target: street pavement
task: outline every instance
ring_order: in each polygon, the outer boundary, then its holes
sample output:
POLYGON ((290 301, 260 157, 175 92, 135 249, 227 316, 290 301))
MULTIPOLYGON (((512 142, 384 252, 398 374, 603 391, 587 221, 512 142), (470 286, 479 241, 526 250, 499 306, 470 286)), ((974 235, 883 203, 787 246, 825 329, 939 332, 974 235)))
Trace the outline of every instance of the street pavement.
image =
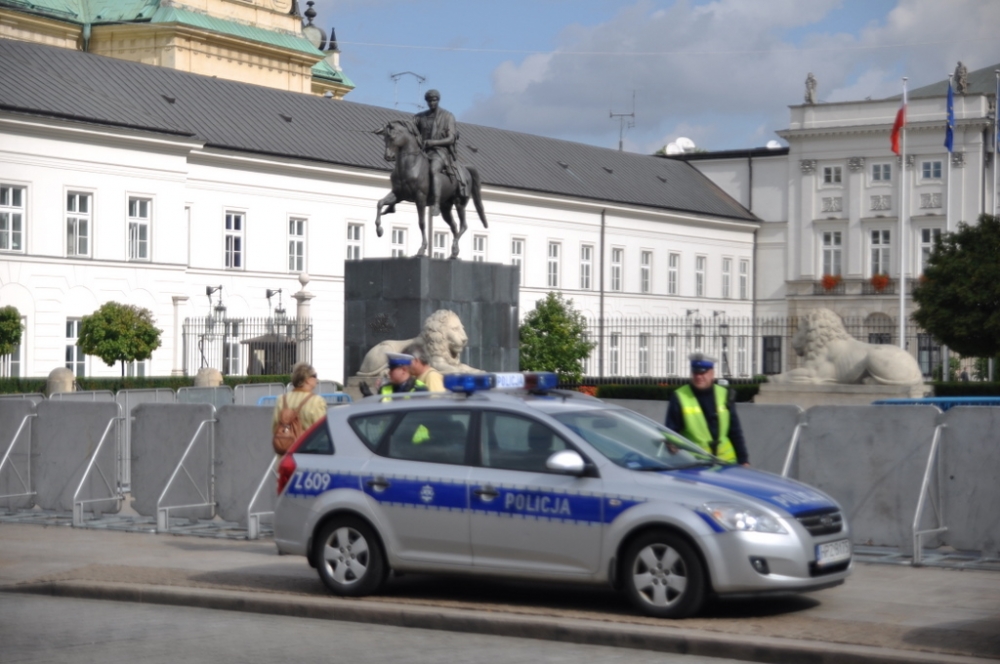
POLYGON ((1000 572, 857 563, 847 584, 808 595, 713 602, 697 617, 681 621, 663 621, 636 615, 623 596, 603 588, 408 575, 391 579, 379 595, 358 600, 330 596, 303 557, 279 556, 270 540, 246 541, 19 524, 0 522, 0 603, 24 601, 18 593, 27 593, 172 605, 559 641, 765 662, 979 662, 1000 660, 1000 572))

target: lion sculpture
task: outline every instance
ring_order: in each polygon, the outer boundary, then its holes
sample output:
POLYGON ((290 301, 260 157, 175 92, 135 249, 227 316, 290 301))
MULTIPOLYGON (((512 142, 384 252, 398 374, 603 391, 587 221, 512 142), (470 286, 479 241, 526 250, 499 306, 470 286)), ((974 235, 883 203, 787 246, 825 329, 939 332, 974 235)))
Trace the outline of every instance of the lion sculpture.
POLYGON ((839 316, 829 309, 819 309, 813 311, 803 318, 798 330, 792 339, 792 346, 798 355, 806 357, 804 366, 770 377, 772 383, 823 383, 896 385, 900 386, 917 384, 923 381, 922 373, 915 359, 904 350, 896 346, 871 344, 854 339, 846 331, 839 316))
POLYGON ((442 373, 483 373, 479 370, 462 363, 459 358, 469 341, 461 321, 453 311, 441 309, 435 312, 426 319, 420 336, 405 340, 387 340, 381 342, 368 351, 357 374, 363 377, 375 377, 385 374, 388 369, 387 352, 400 353, 412 343, 420 343, 428 354, 431 366, 442 373))

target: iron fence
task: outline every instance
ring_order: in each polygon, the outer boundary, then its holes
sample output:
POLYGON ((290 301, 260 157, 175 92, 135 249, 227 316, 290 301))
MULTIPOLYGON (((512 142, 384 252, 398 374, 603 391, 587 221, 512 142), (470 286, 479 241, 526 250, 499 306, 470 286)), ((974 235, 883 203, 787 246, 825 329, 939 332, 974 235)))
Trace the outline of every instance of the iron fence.
POLYGON ((183 326, 183 364, 185 375, 195 375, 199 369, 209 367, 218 369, 224 375, 272 375, 289 374, 296 362, 312 362, 313 326, 308 319, 299 320, 281 317, 263 318, 221 318, 209 317, 185 319, 183 326))
MULTIPOLYGON (((688 355, 699 351, 718 359, 717 375, 736 380, 749 379, 757 375, 772 375, 800 367, 803 362, 792 346, 792 338, 799 329, 799 317, 752 318, 652 317, 626 318, 587 319, 588 337, 595 345, 585 363, 584 373, 591 382, 598 383, 614 378, 617 383, 651 384, 671 381, 671 377, 682 377, 688 374, 688 355)), ((843 318, 844 328, 853 338, 870 343, 899 345, 899 329, 896 319, 884 314, 874 314, 865 318, 843 318)), ((924 375, 929 378, 941 369, 941 348, 939 343, 909 321, 906 331, 906 348, 918 362, 924 375)))

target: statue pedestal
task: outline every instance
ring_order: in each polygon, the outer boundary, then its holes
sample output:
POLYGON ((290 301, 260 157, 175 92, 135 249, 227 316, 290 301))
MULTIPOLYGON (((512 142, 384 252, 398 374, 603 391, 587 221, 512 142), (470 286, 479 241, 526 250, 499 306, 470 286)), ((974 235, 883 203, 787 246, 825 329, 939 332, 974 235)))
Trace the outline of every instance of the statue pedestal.
POLYGON ((763 383, 753 401, 757 404, 795 404, 805 409, 819 405, 868 405, 877 400, 897 398, 920 398, 933 391, 929 385, 919 384, 909 386, 859 385, 829 383, 825 384, 763 383))
POLYGON ((381 341, 410 339, 420 335, 426 318, 439 309, 451 310, 459 317, 469 340, 461 359, 464 364, 489 372, 517 371, 519 367, 519 271, 516 266, 456 260, 434 260, 424 257, 409 258, 379 258, 345 262, 345 386, 358 371, 367 352, 381 341))

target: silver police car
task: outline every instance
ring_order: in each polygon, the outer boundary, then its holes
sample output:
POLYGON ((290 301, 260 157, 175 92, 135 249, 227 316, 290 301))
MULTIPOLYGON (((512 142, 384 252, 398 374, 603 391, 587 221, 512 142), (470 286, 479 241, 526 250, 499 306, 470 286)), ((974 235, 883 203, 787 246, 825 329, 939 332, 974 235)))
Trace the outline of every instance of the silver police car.
POLYGON ((573 392, 555 391, 553 375, 528 375, 522 390, 480 389, 520 381, 508 375, 451 378, 448 385, 458 392, 373 398, 329 409, 326 418, 304 434, 280 463, 274 537, 280 553, 305 555, 329 590, 338 595, 359 596, 376 592, 390 572, 440 572, 611 585, 624 591, 641 613, 676 619, 696 613, 709 593, 717 596, 810 591, 842 584, 852 569, 852 550, 848 528, 838 503, 814 488, 769 473, 724 463, 661 425, 631 411, 573 392))

